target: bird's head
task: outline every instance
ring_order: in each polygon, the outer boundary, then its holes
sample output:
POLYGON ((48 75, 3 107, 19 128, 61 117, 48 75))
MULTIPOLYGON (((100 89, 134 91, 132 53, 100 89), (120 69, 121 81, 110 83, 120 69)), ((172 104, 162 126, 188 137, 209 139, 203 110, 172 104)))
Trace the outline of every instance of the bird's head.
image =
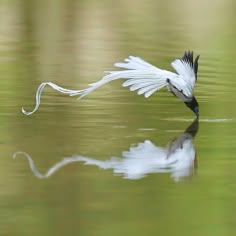
POLYGON ((186 106, 190 108, 195 114, 198 118, 199 116, 199 106, 197 100, 195 98, 194 96, 190 102, 185 102, 186 106))

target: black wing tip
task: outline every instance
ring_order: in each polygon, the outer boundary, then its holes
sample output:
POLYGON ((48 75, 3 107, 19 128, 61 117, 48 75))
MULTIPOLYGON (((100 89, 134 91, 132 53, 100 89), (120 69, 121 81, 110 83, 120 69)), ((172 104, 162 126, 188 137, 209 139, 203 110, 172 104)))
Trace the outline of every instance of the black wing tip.
POLYGON ((193 58, 194 52, 189 50, 190 51, 185 51, 183 57, 180 59, 191 64, 192 66, 194 63, 195 62, 197 62, 200 56, 201 55, 196 56, 195 61, 193 62, 193 58))
POLYGON ((196 56, 195 60, 193 62, 193 51, 188 50, 187 52, 186 50, 182 58, 180 59, 183 61, 189 64, 190 64, 190 65, 193 69, 197 80, 198 65, 198 61, 200 57, 200 55, 196 56))
POLYGON ((198 61, 200 57, 200 55, 197 55, 195 59, 195 62, 199 62, 198 61))
POLYGON ((190 51, 185 51, 185 52, 182 58, 181 59, 186 62, 191 63, 189 64, 193 65, 193 51, 188 50, 190 51))

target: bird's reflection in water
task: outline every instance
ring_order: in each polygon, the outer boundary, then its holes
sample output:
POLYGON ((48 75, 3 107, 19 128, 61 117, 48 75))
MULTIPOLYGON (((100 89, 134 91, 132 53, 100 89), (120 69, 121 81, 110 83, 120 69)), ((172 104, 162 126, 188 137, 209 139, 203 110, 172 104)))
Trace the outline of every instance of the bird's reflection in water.
POLYGON ((183 133, 168 143, 167 147, 159 147, 152 143, 151 141, 147 140, 142 143, 140 143, 136 146, 129 149, 129 151, 124 151, 121 158, 113 157, 109 160, 103 161, 88 157, 82 156, 77 156, 67 157, 50 168, 45 174, 41 174, 36 168, 32 159, 26 152, 16 152, 13 157, 15 158, 21 154, 27 158, 31 169, 35 176, 39 178, 47 178, 49 177, 62 167, 73 162, 83 162, 87 165, 94 165, 102 169, 112 169, 114 173, 122 176, 127 179, 140 179, 151 173, 170 173, 171 177, 176 181, 180 181, 187 177, 192 176, 197 165, 195 147, 194 149, 193 140, 198 130, 198 119, 196 119, 183 133))

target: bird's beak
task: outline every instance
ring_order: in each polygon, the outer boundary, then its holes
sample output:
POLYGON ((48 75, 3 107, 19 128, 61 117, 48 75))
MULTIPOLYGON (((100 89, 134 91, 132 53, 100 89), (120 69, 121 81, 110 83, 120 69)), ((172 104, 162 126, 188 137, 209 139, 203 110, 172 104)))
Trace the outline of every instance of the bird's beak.
POLYGON ((195 107, 193 111, 194 111, 194 112, 198 119, 199 115, 199 107, 195 107))

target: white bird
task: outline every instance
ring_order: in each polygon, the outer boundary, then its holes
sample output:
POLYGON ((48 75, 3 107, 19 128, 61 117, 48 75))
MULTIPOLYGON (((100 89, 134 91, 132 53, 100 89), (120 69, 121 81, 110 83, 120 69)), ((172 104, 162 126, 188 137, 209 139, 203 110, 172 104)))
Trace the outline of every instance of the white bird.
POLYGON ((143 95, 147 98, 164 87, 165 87, 184 102, 195 114, 198 118, 199 114, 199 105, 193 93, 196 80, 197 80, 198 64, 199 54, 193 62, 193 52, 188 51, 184 53, 182 58, 174 60, 171 64, 177 73, 172 72, 160 69, 154 66, 138 57, 130 56, 122 62, 113 64, 114 66, 125 70, 115 71, 108 71, 106 75, 100 80, 94 83, 90 84, 88 88, 81 90, 71 90, 63 88, 51 82, 43 82, 38 88, 36 95, 36 104, 34 109, 31 113, 26 111, 22 107, 22 112, 27 115, 31 115, 33 113, 39 108, 41 95, 44 88, 47 85, 62 93, 68 94, 71 96, 79 96, 82 98, 103 85, 114 80, 121 79, 127 80, 123 84, 124 87, 129 87, 130 91, 137 91, 138 95, 143 95))

